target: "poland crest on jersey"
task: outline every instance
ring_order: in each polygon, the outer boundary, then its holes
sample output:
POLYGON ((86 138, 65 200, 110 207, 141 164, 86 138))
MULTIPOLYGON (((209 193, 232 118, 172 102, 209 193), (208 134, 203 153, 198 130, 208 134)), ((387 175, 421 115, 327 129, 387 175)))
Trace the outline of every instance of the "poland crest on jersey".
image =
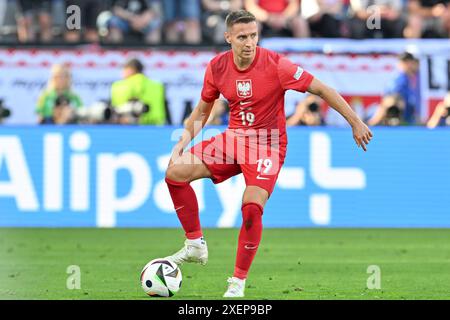
POLYGON ((238 97, 245 98, 251 97, 252 95, 252 84, 251 80, 236 80, 236 85, 237 93, 238 97))

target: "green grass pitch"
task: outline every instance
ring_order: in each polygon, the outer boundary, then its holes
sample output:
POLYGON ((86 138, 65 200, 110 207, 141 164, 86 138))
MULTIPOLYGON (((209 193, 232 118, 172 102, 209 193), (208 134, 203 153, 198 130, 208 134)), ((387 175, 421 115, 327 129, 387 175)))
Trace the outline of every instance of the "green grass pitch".
MULTIPOLYGON (((264 229, 263 239, 247 280, 246 299, 450 299, 450 230, 446 229, 264 229), (377 265, 381 271, 381 289, 367 289, 367 279, 372 275, 366 271, 370 265, 377 265)), ((150 260, 171 254, 182 246, 183 236, 181 229, 0 229, 0 299, 155 299, 146 296, 140 286, 139 277, 142 267, 150 260), (81 273, 81 289, 70 290, 65 286, 69 275, 66 268, 71 265, 79 265, 81 273)), ((204 229, 209 248, 209 263, 205 266, 187 264, 182 266, 183 282, 180 292, 170 299, 221 299, 226 287, 226 279, 233 271, 239 229, 204 229)))

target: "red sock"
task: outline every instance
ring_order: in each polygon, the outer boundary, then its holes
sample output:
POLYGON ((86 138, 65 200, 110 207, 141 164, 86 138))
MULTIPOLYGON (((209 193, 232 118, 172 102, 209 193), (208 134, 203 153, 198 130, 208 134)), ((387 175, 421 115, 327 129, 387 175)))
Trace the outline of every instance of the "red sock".
POLYGON ((171 197, 173 201, 175 210, 185 232, 186 238, 191 239, 196 239, 203 236, 199 218, 199 212, 197 199, 194 191, 188 182, 178 182, 165 178, 171 197))
POLYGON ((240 230, 234 276, 241 279, 246 279, 249 270, 260 242, 262 234, 262 220, 263 208, 259 204, 253 203, 247 203, 242 206, 243 222, 240 230))

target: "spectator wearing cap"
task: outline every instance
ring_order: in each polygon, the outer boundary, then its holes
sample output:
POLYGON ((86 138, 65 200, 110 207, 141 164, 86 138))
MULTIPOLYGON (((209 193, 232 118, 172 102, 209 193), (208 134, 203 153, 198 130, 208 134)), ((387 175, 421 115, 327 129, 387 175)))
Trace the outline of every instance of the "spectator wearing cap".
MULTIPOLYGON (((123 65, 122 74, 123 79, 113 83, 111 89, 111 103, 112 107, 118 109, 122 108, 131 101, 138 101, 147 106, 148 106, 148 111, 139 116, 138 123, 146 125, 162 125, 166 123, 165 93, 163 84, 157 81, 151 79, 144 75, 144 66, 138 59, 132 58, 123 65)), ((126 118, 122 123, 128 123, 126 118)))
POLYGON ((391 110, 397 112, 393 109, 397 109, 401 112, 400 116, 401 120, 399 124, 415 125, 419 123, 421 101, 421 97, 419 75, 419 61, 413 54, 406 52, 400 55, 398 64, 400 71, 387 87, 381 104, 368 122, 369 125, 377 125, 382 123, 391 110))
POLYGON ((63 124, 68 122, 72 107, 73 108, 79 108, 82 106, 82 102, 80 98, 71 88, 71 74, 70 70, 66 65, 60 64, 56 64, 52 66, 51 73, 46 89, 41 94, 38 101, 36 111, 38 115, 38 122, 41 124, 63 124))
POLYGON ((264 36, 292 36, 296 38, 302 38, 309 37, 310 34, 308 24, 304 18, 300 15, 300 4, 298 0, 245 0, 244 5, 246 10, 254 14, 257 20, 261 23, 262 27, 261 34, 264 36))

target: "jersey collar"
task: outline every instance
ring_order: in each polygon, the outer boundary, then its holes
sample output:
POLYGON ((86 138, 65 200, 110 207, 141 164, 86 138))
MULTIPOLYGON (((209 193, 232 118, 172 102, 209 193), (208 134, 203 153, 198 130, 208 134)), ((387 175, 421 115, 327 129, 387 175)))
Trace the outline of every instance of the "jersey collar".
POLYGON ((239 70, 234 62, 233 57, 233 53, 231 49, 230 52, 230 57, 234 70, 240 73, 245 73, 251 71, 256 64, 260 53, 260 49, 259 46, 256 46, 256 53, 253 61, 250 66, 243 70, 239 70))

